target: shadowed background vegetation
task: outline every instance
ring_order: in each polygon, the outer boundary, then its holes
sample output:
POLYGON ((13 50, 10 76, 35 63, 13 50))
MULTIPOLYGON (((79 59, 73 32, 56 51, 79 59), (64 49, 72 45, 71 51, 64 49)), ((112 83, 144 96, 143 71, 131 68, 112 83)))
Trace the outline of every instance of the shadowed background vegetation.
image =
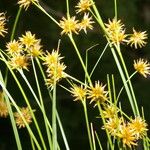
MULTIPOLYGON (((42 39, 43 49, 50 51, 56 49, 59 38, 61 40, 60 53, 64 58, 64 62, 67 67, 66 72, 81 80, 84 79, 84 73, 73 47, 66 36, 60 36, 61 29, 46 16, 39 11, 36 7, 32 6, 26 11, 22 10, 21 14, 15 35, 15 39, 16 39, 27 31, 30 31, 36 35, 36 37, 42 39)), ((73 102, 72 96, 58 86, 57 106, 71 150, 80 149, 88 149, 88 141, 83 113, 83 109, 80 102, 73 102)), ((133 27, 138 30, 146 30, 150 36, 150 0, 131 0, 133 1, 120 0, 118 3, 118 18, 122 20, 126 27, 126 31, 130 33, 133 27)), ((84 59, 85 56, 85 51, 92 46, 98 44, 89 53, 89 70, 91 70, 106 44, 106 42, 99 27, 95 23, 93 31, 89 31, 87 35, 83 33, 74 37, 84 59)), ((114 74, 116 86, 116 91, 119 91, 122 85, 121 80, 110 50, 108 48, 96 70, 92 78, 93 82, 99 80, 105 83, 107 82, 106 75, 109 74, 114 74)), ((150 105, 150 78, 145 79, 141 75, 136 74, 132 81, 139 107, 144 107, 145 113, 145 117, 148 123, 150 122, 150 117, 149 113, 150 105)), ((0 38, 0 48, 5 50, 5 44, 9 42, 12 28, 18 9, 17 0, 0 0, 0 12, 5 11, 8 19, 7 25, 8 29, 8 33, 5 38, 0 38)), ((16 147, 14 137, 9 118, 6 119, 0 118, 0 150, 10 150, 16 150, 16 147)), ((150 59, 150 39, 148 39, 148 43, 146 47, 136 50, 122 44, 122 52, 127 64, 130 75, 134 72, 133 65, 133 60, 140 57, 150 59)), ((66 15, 66 5, 65 0, 40 0, 41 4, 48 13, 52 14, 58 20, 59 20, 66 15)), ((114 7, 113 0, 95 0, 96 3, 101 15, 105 22, 114 17, 114 7)), ((98 112, 93 107, 93 105, 89 105, 89 120, 93 123, 94 129, 98 130, 99 136, 103 138, 104 134, 101 128, 102 125, 99 118, 97 118, 98 112)), ((8 88, 16 99, 17 103, 21 106, 24 106, 24 103, 21 99, 21 95, 16 90, 16 85, 9 77, 8 80, 8 88)), ((122 107, 129 115, 132 115, 130 106, 125 93, 123 93, 121 97, 122 107)), ((24 149, 30 150, 29 146, 29 141, 27 140, 28 134, 26 129, 20 129, 20 134, 23 141, 24 149)), ((74 8, 78 1, 76 0, 70 0, 70 10, 71 15, 75 15, 75 10, 74 8)), ((45 105, 51 119, 51 105, 46 103, 49 101, 44 94, 45 98, 45 105)), ((25 74, 30 78, 31 82, 33 81, 32 77, 32 70, 25 74)), ((31 96, 31 101, 33 108, 37 107, 31 96)), ((37 108, 36 114, 39 120, 41 120, 39 111, 37 108)), ((5 73, 5 67, 1 64, 1 69, 2 73, 5 73)), ((67 85, 65 81, 61 81, 61 84, 67 85)), ((27 87, 24 85, 25 90, 28 91, 27 87)), ((61 144, 61 136, 58 135, 61 144)), ((43 92, 46 90, 43 86, 43 92)), ((35 86, 33 82, 31 86, 35 86)), ((41 86, 43 83, 41 80, 41 86)))

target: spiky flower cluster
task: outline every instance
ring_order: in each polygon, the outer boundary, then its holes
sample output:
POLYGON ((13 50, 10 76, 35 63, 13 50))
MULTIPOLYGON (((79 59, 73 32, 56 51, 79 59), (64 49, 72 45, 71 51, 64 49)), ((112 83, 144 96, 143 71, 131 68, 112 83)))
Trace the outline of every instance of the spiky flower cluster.
POLYGON ((108 98, 107 96, 108 92, 106 91, 105 90, 106 85, 104 85, 98 81, 96 81, 94 86, 89 86, 91 87, 86 88, 81 85, 82 86, 79 86, 75 84, 73 86, 71 89, 72 96, 76 99, 73 100, 77 101, 75 100, 79 100, 81 101, 87 99, 85 98, 90 99, 90 103, 93 103, 94 101, 94 106, 95 106, 99 103, 103 105, 104 103, 105 105, 105 103, 108 98))
POLYGON ((7 48, 6 50, 8 55, 9 61, 9 63, 12 69, 24 69, 28 70, 29 60, 32 57, 38 57, 42 55, 42 47, 40 43, 40 39, 36 39, 34 34, 33 34, 29 31, 28 30, 25 34, 18 38, 20 39, 16 41, 14 38, 14 40, 7 43, 6 48, 7 48))
POLYGON ((58 50, 53 50, 51 53, 47 52, 44 57, 43 60, 44 58, 44 63, 47 67, 47 71, 46 69, 47 75, 47 84, 49 87, 53 87, 53 85, 54 85, 63 78, 67 77, 66 76, 65 72, 63 71, 66 69, 66 65, 65 67, 64 63, 61 62, 61 59, 64 57, 60 57, 60 53, 59 55, 58 50))
POLYGON ((146 132, 148 129, 147 130, 147 125, 144 120, 140 117, 135 117, 135 119, 131 119, 128 123, 123 117, 117 117, 119 116, 118 111, 116 106, 112 104, 106 104, 108 105, 104 106, 103 115, 105 119, 105 123, 103 127, 101 128, 107 130, 110 135, 117 139, 119 138, 122 141, 123 145, 123 146, 127 146, 131 148, 133 146, 137 145, 138 140, 144 138, 146 136, 146 132))
POLYGON ((5 26, 6 26, 6 20, 5 13, 1 12, 3 13, 0 13, 0 36, 4 37, 7 32, 7 30, 5 26))
POLYGON ((118 20, 114 19, 112 21, 109 19, 107 24, 105 24, 106 28, 106 33, 109 38, 113 44, 126 43, 132 47, 133 46, 134 46, 136 50, 139 46, 141 48, 146 45, 147 34, 146 31, 142 32, 140 31, 136 31, 133 27, 133 33, 131 34, 125 34, 125 30, 124 25, 121 21, 122 20, 118 20))
MULTIPOLYGON (((26 127, 26 123, 29 124, 32 122, 32 116, 30 111, 28 107, 22 107, 20 110, 22 115, 21 117, 20 113, 16 112, 14 114, 15 120, 18 127, 19 128, 25 128, 26 127)), ((32 110, 33 112, 35 111, 33 110, 32 110)))
POLYGON ((135 70, 145 77, 146 79, 149 74, 150 76, 150 63, 146 60, 139 58, 141 59, 135 60, 134 61, 134 66, 135 70))
POLYGON ((82 21, 76 20, 76 16, 70 17, 66 17, 68 18, 63 17, 59 24, 60 28, 62 28, 61 36, 63 34, 70 34, 74 33, 77 34, 82 30, 86 33, 87 33, 87 29, 91 29, 92 31, 93 27, 92 24, 95 22, 93 21, 91 15, 90 17, 88 12, 85 11, 89 11, 91 6, 92 6, 92 4, 90 0, 79 0, 81 1, 77 4, 76 8, 77 8, 76 12, 77 14, 83 12, 84 12, 83 18, 80 20, 82 21))
POLYGON ((8 108, 6 103, 4 99, 4 97, 3 93, 4 95, 3 91, 0 91, 0 117, 2 117, 6 118, 8 115, 8 108))
POLYGON ((27 10, 29 6, 33 3, 37 3, 39 1, 37 0, 18 0, 18 5, 19 3, 20 7, 24 7, 25 10, 27 10))

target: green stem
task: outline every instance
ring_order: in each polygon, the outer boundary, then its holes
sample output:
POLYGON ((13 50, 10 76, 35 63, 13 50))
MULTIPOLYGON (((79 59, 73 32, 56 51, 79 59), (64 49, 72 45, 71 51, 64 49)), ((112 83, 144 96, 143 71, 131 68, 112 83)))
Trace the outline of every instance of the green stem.
POLYGON ((115 18, 117 21, 117 0, 114 0, 114 4, 115 12, 115 18))
MULTIPOLYGON (((111 149, 112 150, 114 150, 114 147, 111 140, 111 136, 109 134, 107 129, 106 128, 106 133, 108 140, 109 145, 111 149)), ((98 102, 98 107, 102 120, 102 121, 105 127, 105 120, 103 114, 102 109, 99 103, 98 102)))
POLYGON ((10 40, 12 41, 14 38, 17 25, 17 24, 19 20, 20 15, 21 13, 22 7, 19 7, 18 13, 17 13, 13 27, 11 34, 11 36, 10 40))
POLYGON ((131 92, 133 100, 135 112, 135 116, 140 116, 140 115, 138 107, 136 98, 134 92, 133 88, 129 75, 126 67, 125 62, 122 55, 120 50, 119 49, 118 53, 120 57, 121 61, 123 65, 123 67, 125 71, 126 77, 127 75, 127 81, 129 78, 129 85, 131 92))
POLYGON ((53 140, 53 150, 56 150, 57 148, 57 133, 56 118, 56 81, 54 81, 53 92, 52 107, 52 124, 53 138, 52 136, 53 140))
POLYGON ((79 51, 73 38, 71 34, 68 35, 76 51, 78 57, 83 68, 86 75, 88 81, 91 86, 92 84, 92 83, 89 75, 85 65, 79 51))
POLYGON ((41 91, 39 84, 39 83, 36 70, 33 58, 31 59, 34 73, 36 84, 38 91, 40 101, 42 109, 44 121, 46 129, 46 131, 48 139, 50 149, 52 149, 52 145, 50 132, 47 124, 47 119, 44 105, 42 96, 41 91))
POLYGON ((59 26, 59 23, 49 14, 39 5, 41 4, 38 4, 35 2, 32 3, 45 14, 55 23, 59 26))
MULTIPOLYGON (((22 150, 21 142, 19 136, 18 130, 17 129, 16 124, 13 113, 11 105, 8 97, 5 95, 5 98, 8 110, 11 122, 14 133, 17 146, 18 150, 22 150)), ((4 83, 2 75, 0 71, 0 81, 3 82, 3 85, 4 83)))
MULTIPOLYGON (((56 115, 58 122, 62 135, 64 143, 66 147, 66 150, 69 150, 69 147, 66 136, 65 137, 65 133, 63 129, 61 121, 59 117, 59 115, 57 111, 57 108, 56 110, 56 115)), ((38 65, 44 80, 45 82, 46 78, 46 77, 44 73, 40 62, 39 59, 36 59, 36 61, 38 65)), ((48 92, 51 100, 52 100, 52 96, 50 92, 48 92)))
POLYGON ((86 102, 85 99, 82 103, 83 105, 85 118, 86 124, 88 135, 90 147, 91 150, 93 150, 93 146, 91 134, 89 124, 88 116, 87 111, 86 102))

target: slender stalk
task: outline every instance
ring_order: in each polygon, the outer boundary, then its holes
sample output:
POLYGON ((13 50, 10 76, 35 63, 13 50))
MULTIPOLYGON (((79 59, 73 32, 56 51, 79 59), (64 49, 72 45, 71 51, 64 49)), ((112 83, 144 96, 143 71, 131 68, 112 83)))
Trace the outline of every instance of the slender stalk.
POLYGON ((79 51, 73 38, 71 34, 68 35, 76 51, 78 57, 83 68, 86 75, 86 77, 90 85, 92 85, 92 83, 89 75, 85 65, 79 51))
MULTIPOLYGON (((131 81, 132 80, 129 80, 129 85, 133 99, 134 106, 135 112, 136 117, 137 116, 140 116, 139 109, 138 107, 136 98, 134 92, 133 87, 131 81)), ((125 73, 127 77, 127 79, 130 79, 129 75, 126 67, 125 62, 121 53, 119 49, 118 53, 120 57, 121 61, 123 65, 123 67, 125 71, 125 73)))
POLYGON ((19 81, 14 73, 10 67, 7 61, 3 55, 4 54, 0 53, 1 56, 6 65, 11 73, 13 77, 21 92, 23 97, 24 97, 24 99, 31 113, 33 119, 38 132, 43 145, 43 148, 46 149, 46 148, 42 135, 39 127, 37 121, 33 112, 31 106, 25 93, 19 81))
POLYGON ((45 126, 48 139, 48 141, 50 149, 52 149, 52 143, 51 140, 52 142, 50 132, 48 127, 46 117, 47 119, 44 105, 41 91, 38 79, 36 70, 33 58, 31 59, 34 73, 36 84, 38 91, 40 101, 43 113, 43 115, 45 126))
MULTIPOLYGON (((12 109, 11 104, 8 97, 5 95, 4 94, 6 102, 9 114, 12 126, 14 133, 15 138, 17 146, 18 149, 21 150, 22 150, 22 147, 21 142, 19 136, 18 130, 17 129, 16 124, 13 113, 12 109)), ((0 71, 0 81, 2 81, 3 83, 4 85, 4 83, 2 75, 0 71)), ((1 83, 0 85, 2 86, 1 83)))
POLYGON ((20 15, 21 13, 22 7, 19 7, 19 9, 16 16, 14 24, 12 30, 10 40, 12 41, 14 38, 17 25, 17 24, 19 20, 20 15))
POLYGON ((52 107, 52 127, 53 135, 52 140, 53 138, 52 142, 53 140, 53 150, 56 150, 57 148, 57 134, 56 119, 56 81, 54 81, 53 92, 52 107))
MULTIPOLYGON (((56 115, 58 122, 62 135, 63 139, 66 149, 67 150, 69 150, 69 147, 66 136, 65 137, 65 133, 63 129, 61 121, 59 117, 59 115, 57 111, 57 107, 56 109, 56 115)), ((45 82, 46 78, 46 77, 43 71, 41 64, 37 58, 36 61, 38 65, 44 80, 45 82)), ((52 96, 50 92, 48 92, 51 100, 52 100, 52 96)))
POLYGON ((117 21, 117 13, 118 15, 117 10, 117 0, 114 0, 114 4, 115 12, 115 18, 117 21))
MULTIPOLYGON (((23 120, 27 128, 29 133, 32 137, 38 149, 39 150, 41 150, 41 148, 39 144, 32 131, 25 119, 22 114, 20 110, 15 101, 10 94, 3 83, 2 83, 0 79, 0 84, 8 97, 15 108, 23 120)), ((32 110, 29 111, 32 113, 32 110)))
MULTIPOLYGON (((107 129, 106 128, 106 133, 108 140, 108 145, 109 145, 111 150, 114 150, 114 145, 112 143, 111 138, 109 134, 107 129)), ((98 102, 98 107, 102 120, 102 121, 105 127, 105 120, 103 114, 102 109, 99 103, 98 102)))
POLYGON ((59 23, 55 20, 57 19, 55 19, 42 8, 38 2, 38 4, 35 2, 32 3, 45 14, 55 23, 59 26, 59 23))
POLYGON ((86 124, 88 135, 89 140, 90 150, 94 150, 93 147, 92 139, 89 125, 88 114, 87 112, 86 101, 83 101, 82 103, 83 105, 85 118, 86 124))

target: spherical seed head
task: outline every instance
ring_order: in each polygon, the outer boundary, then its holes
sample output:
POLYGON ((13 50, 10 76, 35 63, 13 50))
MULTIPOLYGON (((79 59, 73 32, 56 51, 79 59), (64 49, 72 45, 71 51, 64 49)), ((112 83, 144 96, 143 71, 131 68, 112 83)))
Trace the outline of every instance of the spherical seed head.
POLYGON ((131 127, 126 124, 124 122, 121 126, 120 124, 119 131, 120 132, 116 135, 122 140, 123 145, 126 146, 126 145, 131 148, 131 146, 133 146, 137 145, 136 140, 135 134, 134 130, 130 128, 131 127))
POLYGON ((81 85, 79 86, 74 84, 72 88, 71 89, 72 96, 75 98, 74 101, 80 100, 81 101, 85 99, 86 95, 86 89, 82 87, 84 86, 81 85))
POLYGON ((97 102, 100 102, 100 104, 104 104, 104 103, 107 99, 107 97, 108 91, 105 91, 105 89, 106 85, 104 85, 98 81, 96 83, 95 81, 95 86, 93 87, 94 86, 90 87, 90 89, 88 91, 88 98, 91 99, 91 102, 89 103, 96 102, 95 106, 96 104, 97 106, 97 102))
POLYGON ((134 66, 135 70, 145 77, 146 79, 148 74, 149 76, 150 74, 150 63, 146 60, 139 58, 141 59, 135 60, 134 61, 134 66))
POLYGON ((20 7, 24 7, 25 9, 26 11, 30 5, 34 2, 36 2, 37 4, 38 0, 18 0, 18 5, 19 3, 20 7))
POLYGON ((89 11, 91 6, 92 6, 92 4, 90 0, 80 0, 77 5, 78 6, 74 6, 77 8, 76 12, 79 13, 87 11, 89 11))
POLYGON ((106 28, 107 34, 109 38, 112 42, 112 43, 116 43, 127 42, 125 38, 128 36, 125 34, 124 24, 121 23, 121 20, 119 20, 113 19, 112 22, 109 18, 108 24, 105 24, 106 28))
POLYGON ((93 25, 94 21, 92 21, 92 17, 89 17, 89 13, 85 13, 83 19, 82 20, 79 24, 79 31, 83 29, 85 33, 87 33, 87 29, 91 29, 92 31, 93 28, 92 23, 93 25))
MULTIPOLYGON (((32 118, 31 113, 28 107, 22 107, 20 110, 22 115, 27 123, 28 124, 30 124, 32 122, 32 118)), ((14 113, 16 123, 19 128, 25 128, 26 126, 24 121, 21 116, 17 111, 16 113, 14 113)))
POLYGON ((2 117, 6 118, 8 115, 8 108, 6 102, 4 100, 4 96, 2 91, 0 91, 0 117, 2 117))
POLYGON ((24 69, 28 70, 28 68, 27 68, 29 64, 28 62, 28 58, 24 55, 19 55, 21 54, 14 56, 10 59, 9 63, 13 70, 14 69, 24 69))
POLYGON ((75 15, 74 17, 68 18, 67 19, 63 17, 61 21, 60 22, 59 26, 63 29, 61 33, 61 35, 66 34, 68 34, 73 33, 78 34, 78 20, 75 20, 75 15))
POLYGON ((26 48, 30 48, 30 46, 34 46, 34 44, 35 44, 39 41, 35 38, 35 34, 33 34, 29 31, 27 31, 24 36, 23 34, 22 37, 19 38, 20 41, 23 46, 24 44, 26 48))
POLYGON ((0 13, 0 34, 3 38, 7 32, 7 29, 5 28, 6 24, 6 20, 5 13, 0 13))
POLYGON ((146 133, 148 129, 147 128, 148 125, 147 124, 145 121, 146 120, 144 120, 140 117, 136 117, 134 120, 133 118, 129 124, 129 125, 132 130, 134 130, 135 135, 137 140, 140 139, 142 139, 145 135, 146 137, 146 133))
POLYGON ((146 31, 142 32, 141 31, 137 32, 133 27, 133 34, 131 34, 130 38, 128 40, 128 45, 129 43, 131 47, 134 46, 136 50, 139 46, 141 48, 146 45, 147 42, 145 40, 148 38, 147 35, 146 31))
POLYGON ((20 41, 12 40, 14 41, 10 41, 9 44, 8 42, 6 46, 8 54, 12 55, 20 53, 23 49, 22 45, 18 42, 20 41))
POLYGON ((109 118, 107 119, 105 125, 101 128, 104 129, 108 130, 108 131, 112 136, 116 136, 118 134, 119 128, 122 122, 122 119, 117 117, 117 116, 113 118, 109 118))

